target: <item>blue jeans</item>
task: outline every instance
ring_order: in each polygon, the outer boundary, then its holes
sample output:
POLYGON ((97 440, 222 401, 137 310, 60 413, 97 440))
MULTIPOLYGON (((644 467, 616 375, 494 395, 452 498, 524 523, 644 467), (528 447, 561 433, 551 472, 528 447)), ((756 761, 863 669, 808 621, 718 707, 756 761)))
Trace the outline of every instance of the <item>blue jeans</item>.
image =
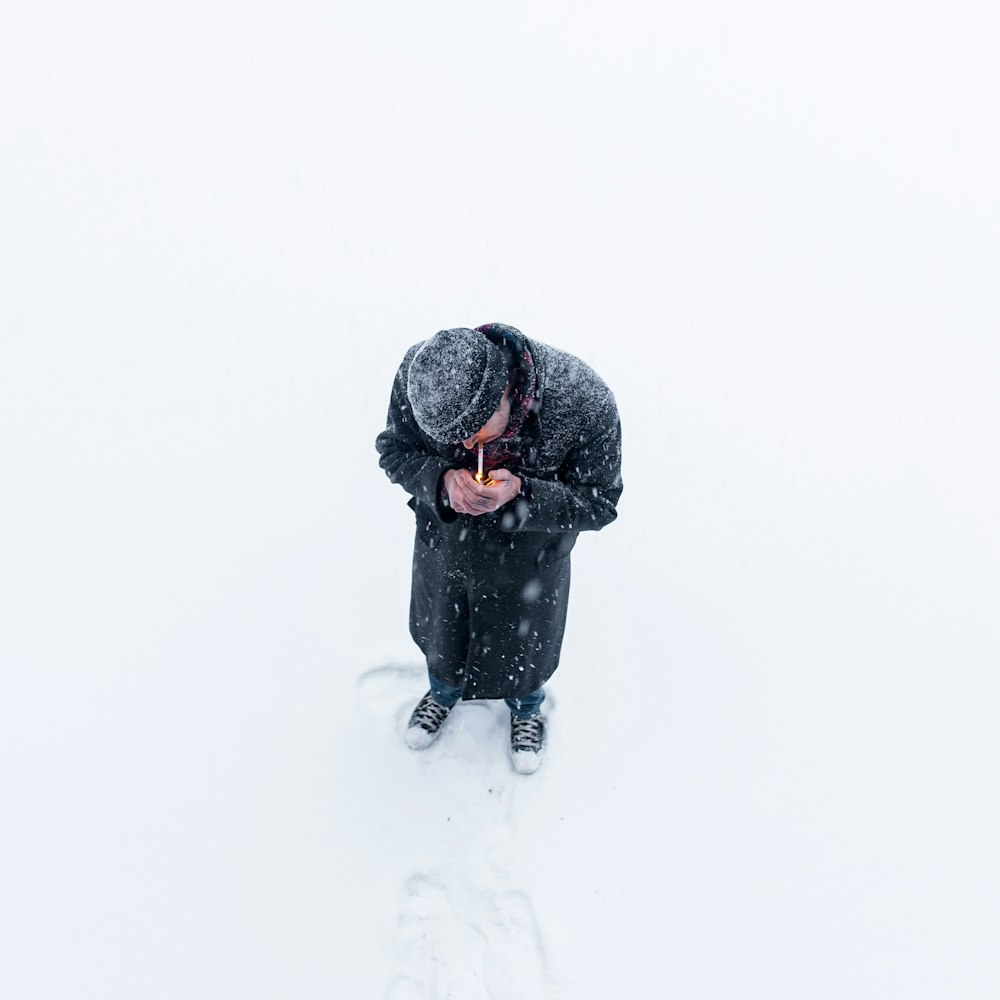
MULTIPOLYGON (((504 699, 513 716, 517 718, 528 718, 538 714, 541 705, 545 698, 544 689, 540 688, 520 698, 504 699)), ((462 693, 462 687, 452 687, 441 682, 434 675, 429 673, 430 686, 433 697, 440 704, 450 708, 458 701, 462 693)))

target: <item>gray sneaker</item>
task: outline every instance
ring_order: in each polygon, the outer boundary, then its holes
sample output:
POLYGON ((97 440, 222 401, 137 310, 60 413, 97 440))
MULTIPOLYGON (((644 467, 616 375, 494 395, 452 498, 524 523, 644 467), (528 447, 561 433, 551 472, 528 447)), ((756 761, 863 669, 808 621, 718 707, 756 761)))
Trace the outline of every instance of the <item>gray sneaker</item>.
POLYGON ((407 745, 412 749, 421 750, 426 748, 435 740, 439 733, 442 725, 451 711, 451 707, 443 705, 434 700, 432 694, 429 690, 423 697, 412 712, 404 739, 407 745))
POLYGON ((518 718, 511 715, 511 739, 510 743, 511 757, 515 771, 524 774, 534 773, 540 766, 544 750, 545 738, 545 723, 540 713, 528 718, 518 718))

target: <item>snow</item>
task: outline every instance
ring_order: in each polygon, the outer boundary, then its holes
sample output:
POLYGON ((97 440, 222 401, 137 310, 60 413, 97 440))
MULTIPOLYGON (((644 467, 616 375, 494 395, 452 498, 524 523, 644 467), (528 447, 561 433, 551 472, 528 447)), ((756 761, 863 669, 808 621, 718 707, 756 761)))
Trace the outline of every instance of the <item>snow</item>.
MULTIPOLYGON (((365 740, 364 733, 377 728, 377 753, 400 763, 394 774, 387 770, 376 785, 377 799, 399 804, 407 837, 424 855, 424 862, 401 884, 392 942, 387 997, 453 995, 474 997, 509 994, 533 998, 548 996, 553 986, 547 967, 544 936, 534 914, 532 895, 523 884, 525 846, 518 843, 517 827, 539 791, 522 787, 527 778, 512 771, 509 755, 509 713, 492 702, 465 702, 456 706, 437 739, 427 750, 399 752, 399 735, 410 710, 427 685, 422 670, 392 665, 370 669, 359 679, 357 739, 365 740), (408 986, 411 979, 426 992, 408 986)), ((388 852, 399 850, 399 842, 384 844, 388 852)))
POLYGON ((15 4, 0 31, 0 466, 3 482, 0 528, 0 996, 29 999, 574 1000, 621 996, 994 1000, 1000 990, 1000 805, 998 699, 1000 563, 996 308, 998 14, 988 6, 724 4, 608 9, 557 2, 486 9, 455 3, 250 8, 216 2, 161 4, 15 4), (512 770, 502 705, 462 704, 426 751, 404 745, 406 719, 427 686, 406 626, 413 518, 379 469, 374 446, 403 351, 440 329, 501 320, 583 359, 611 386, 623 417, 625 489, 617 522, 577 544, 563 663, 547 692, 547 755, 535 775, 512 770))

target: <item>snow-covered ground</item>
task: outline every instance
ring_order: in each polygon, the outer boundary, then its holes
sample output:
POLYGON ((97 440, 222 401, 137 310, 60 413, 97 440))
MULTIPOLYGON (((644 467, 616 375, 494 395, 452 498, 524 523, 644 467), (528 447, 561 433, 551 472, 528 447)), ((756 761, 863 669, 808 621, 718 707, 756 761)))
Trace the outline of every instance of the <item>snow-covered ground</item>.
POLYGON ((569 4, 135 4, 8 4, 0 21, 0 804, 0 996, 26 1000, 513 1000, 648 997, 791 1000, 993 1000, 1000 992, 1000 841, 998 420, 998 12, 988 5, 836 4, 569 4), (441 327, 504 321, 587 359, 616 390, 625 428, 625 488, 617 524, 578 543, 564 662, 550 688, 548 758, 533 777, 511 772, 499 706, 461 705, 433 748, 408 751, 400 731, 425 682, 406 628, 412 517, 373 452, 394 371, 406 347, 441 327))

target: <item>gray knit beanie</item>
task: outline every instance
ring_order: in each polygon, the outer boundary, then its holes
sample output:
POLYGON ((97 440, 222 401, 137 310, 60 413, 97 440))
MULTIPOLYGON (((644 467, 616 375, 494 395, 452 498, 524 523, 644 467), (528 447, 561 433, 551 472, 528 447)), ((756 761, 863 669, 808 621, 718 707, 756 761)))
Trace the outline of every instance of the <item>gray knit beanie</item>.
POLYGON ((500 404, 508 379, 507 363, 503 351, 480 332, 465 327, 438 332, 423 344, 414 356, 409 369, 407 393, 417 424, 429 437, 442 442, 458 442, 476 433, 489 419, 500 404))

